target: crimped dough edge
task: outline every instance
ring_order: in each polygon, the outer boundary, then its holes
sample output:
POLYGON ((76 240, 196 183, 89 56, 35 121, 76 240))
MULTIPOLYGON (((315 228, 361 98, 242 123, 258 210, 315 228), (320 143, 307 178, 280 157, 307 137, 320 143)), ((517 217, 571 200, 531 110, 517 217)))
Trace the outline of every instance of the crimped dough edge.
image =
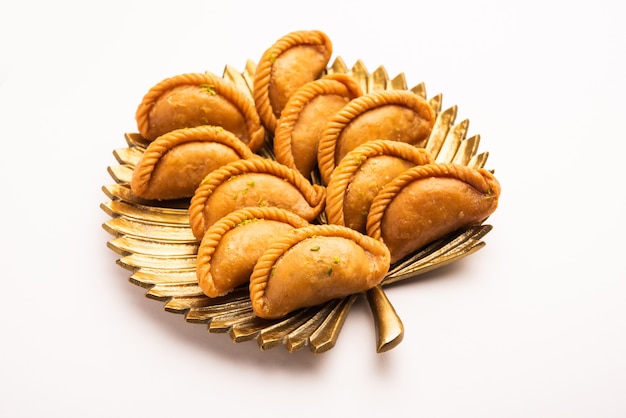
POLYGON ((274 240, 259 259, 250 278, 249 290, 254 312, 258 315, 266 310, 264 297, 268 282, 270 279, 274 264, 280 259, 285 252, 297 244, 309 238, 317 236, 337 237, 349 239, 355 242, 369 252, 377 256, 390 258, 390 254, 388 248, 379 240, 374 239, 350 228, 339 225, 324 224, 322 225, 313 225, 302 228, 295 229, 292 233, 282 235, 274 240))
POLYGON ((185 143, 194 142, 213 142, 222 144, 233 149, 240 158, 250 158, 253 154, 249 147, 242 142, 232 133, 220 127, 205 125, 191 128, 184 128, 168 132, 149 143, 140 160, 134 169, 130 185, 133 192, 140 197, 146 191, 149 186, 150 180, 158 162, 165 154, 177 146, 185 143))
POLYGON ((309 222, 289 210, 275 207, 250 207, 237 210, 223 217, 209 228, 204 235, 198 249, 196 265, 196 273, 199 284, 205 294, 209 297, 213 297, 222 296, 229 292, 210 295, 207 293, 213 293, 217 291, 215 287, 212 283, 211 268, 211 259, 223 236, 232 229, 239 226, 242 222, 255 219, 276 221, 288 224, 296 228, 300 228, 309 225, 309 222), (211 288, 211 292, 206 290, 211 288))
POLYGON ((329 223, 341 225, 345 225, 344 210, 344 202, 349 185, 356 175, 364 162, 369 158, 386 155, 412 162, 416 165, 423 165, 431 163, 434 161, 432 157, 425 149, 416 147, 407 143, 396 141, 381 139, 366 142, 348 153, 334 170, 326 190, 326 203, 325 210, 329 223))
POLYGON ((431 124, 431 131, 436 119, 436 112, 423 98, 411 91, 405 90, 382 90, 368 93, 352 100, 329 121, 320 139, 318 151, 318 164, 323 183, 328 184, 335 167, 335 157, 337 141, 342 132, 352 121, 365 112, 387 105, 400 105, 413 110, 431 124))
POLYGON ((498 198, 501 192, 501 188, 499 182, 491 172, 483 168, 477 169, 462 165, 453 163, 447 163, 443 164, 431 164, 416 166, 407 170, 387 184, 377 195, 372 203, 367 219, 367 234, 376 239, 382 239, 381 222, 387 207, 404 187, 415 181, 431 177, 442 177, 458 179, 468 184, 483 194, 491 194, 498 198))
POLYGON ((215 189, 221 184, 234 176, 247 173, 264 173, 273 175, 287 181, 300 191, 305 200, 309 203, 310 207, 321 212, 325 203, 325 187, 318 185, 312 184, 297 171, 275 161, 259 157, 239 160, 226 165, 206 176, 191 199, 189 209, 189 220, 194 236, 203 237, 205 230, 204 213, 208 199, 215 189))
POLYGON ((294 129, 298 123, 301 113, 312 100, 320 96, 327 95, 337 95, 351 100, 362 95, 363 91, 357 82, 349 74, 336 73, 326 75, 322 78, 310 82, 304 85, 293 94, 289 100, 277 122, 273 144, 276 160, 289 167, 297 169, 293 156, 292 147, 292 134, 294 129))
POLYGON ((238 86, 222 77, 209 72, 203 73, 186 73, 177 75, 164 79, 155 85, 145 94, 136 111, 135 117, 140 135, 146 139, 150 139, 148 133, 150 129, 149 113, 154 105, 162 95, 176 87, 184 85, 198 85, 209 84, 215 86, 218 93, 229 101, 238 108, 246 120, 246 124, 249 140, 247 144, 251 150, 256 151, 262 146, 265 140, 265 132, 253 102, 247 95, 240 90, 238 86))
POLYGON ((332 43, 330 39, 324 32, 317 30, 302 30, 292 32, 281 37, 269 48, 265 51, 257 65, 256 71, 254 77, 254 83, 253 94, 254 102, 261 120, 266 129, 273 134, 276 128, 277 118, 271 105, 269 97, 269 88, 271 81, 273 64, 277 57, 290 48, 301 45, 324 45, 328 53, 328 62, 332 53, 332 43))

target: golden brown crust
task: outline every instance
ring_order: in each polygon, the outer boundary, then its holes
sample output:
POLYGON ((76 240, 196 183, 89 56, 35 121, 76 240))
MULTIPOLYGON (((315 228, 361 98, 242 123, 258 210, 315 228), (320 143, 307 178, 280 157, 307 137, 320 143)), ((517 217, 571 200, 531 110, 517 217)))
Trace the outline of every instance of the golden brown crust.
POLYGON ((258 316, 264 318, 278 318, 300 308, 317 305, 333 299, 365 291, 379 284, 383 279, 389 268, 390 253, 386 246, 379 241, 346 227, 335 225, 314 225, 296 229, 275 239, 259 259, 250 278, 250 295, 254 312, 258 316))
POLYGON ((252 150, 256 151, 264 144, 265 132, 251 98, 240 90, 238 86, 222 77, 208 73, 190 73, 177 75, 163 80, 154 86, 146 93, 138 107, 135 115, 140 135, 149 141, 172 130, 203 125, 217 125, 232 132, 252 150))
POLYGON ((476 169, 456 164, 429 164, 410 168, 390 182, 378 194, 372 203, 367 220, 367 234, 376 239, 380 239, 390 248, 392 264, 409 254, 457 229, 485 219, 496 210, 501 190, 499 183, 492 173, 484 169, 476 169))
POLYGON ((318 154, 318 164, 322 179, 327 185, 335 167, 348 152, 361 144, 370 140, 385 139, 406 142, 418 147, 424 147, 435 123, 436 112, 424 99, 411 91, 403 90, 382 90, 366 94, 354 99, 332 117, 320 138, 318 154))
POLYGON ((292 229, 309 225, 307 221, 290 211, 274 207, 250 207, 237 210, 223 217, 209 228, 203 237, 198 250, 196 272, 199 284, 205 295, 212 298, 225 295, 248 281, 254 265, 272 238, 292 229))
POLYGON ((281 207, 292 211, 308 221, 314 220, 323 211, 325 200, 325 187, 318 185, 313 185, 297 171, 272 160, 261 158, 239 160, 224 166, 206 176, 192 197, 189 208, 190 224, 195 237, 202 237, 207 229, 220 218, 230 212, 243 207, 254 206, 272 206, 281 207))
POLYGON ((251 150, 233 134, 220 127, 210 126, 202 126, 191 128, 179 129, 165 134, 151 142, 146 149, 134 170, 130 185, 134 194, 142 198, 152 200, 164 200, 191 197, 203 178, 210 172, 227 163, 243 158, 250 158, 253 154, 251 150))
POLYGON ((432 156, 423 148, 417 148, 407 143, 388 140, 373 140, 360 145, 346 155, 335 169, 327 187, 325 212, 329 223, 348 226, 362 233, 366 233, 366 221, 372 200, 383 186, 397 175, 412 166, 428 164, 433 162, 432 156))
POLYGON ((351 100, 363 94, 361 87, 350 75, 334 73, 317 80, 309 82, 297 90, 289 99, 278 120, 273 143, 276 160, 283 164, 300 171, 306 178, 310 178, 312 172, 317 166, 317 148, 321 134, 327 122, 334 113, 341 109, 351 100))
POLYGON ((332 54, 332 43, 326 34, 317 30, 310 31, 296 31, 283 36, 265 51, 258 63, 254 78, 253 97, 260 119, 267 130, 274 134, 278 117, 289 97, 302 85, 319 77, 328 63, 332 54))

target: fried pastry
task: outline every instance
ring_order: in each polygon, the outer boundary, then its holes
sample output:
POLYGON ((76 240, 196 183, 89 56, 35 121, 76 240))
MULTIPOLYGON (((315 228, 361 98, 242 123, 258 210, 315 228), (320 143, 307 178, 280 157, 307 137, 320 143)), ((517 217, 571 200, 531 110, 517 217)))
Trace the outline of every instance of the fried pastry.
POLYGON ((490 171, 483 169, 476 169, 456 164, 429 164, 411 168, 402 173, 386 185, 373 200, 367 220, 367 234, 373 238, 380 239, 389 247, 393 263, 459 228, 484 220, 496 210, 501 190, 500 184, 490 171))
POLYGON ((275 161, 258 157, 232 162, 212 172, 204 178, 192 197, 189 208, 190 223, 194 236, 201 239, 208 228, 218 220, 229 213, 241 208, 253 206, 273 206, 290 210, 310 222, 319 216, 324 207, 325 199, 325 187, 318 185, 313 185, 298 172, 275 161))
POLYGON ((335 225, 312 225, 286 233, 272 241, 256 264, 250 278, 250 294, 254 314, 262 318, 279 318, 298 309, 317 305, 334 299, 369 290, 380 283, 389 269, 390 255, 386 246, 379 241, 346 227, 335 225))
POLYGON ((151 200, 165 200, 191 197, 204 177, 212 171, 228 163, 244 158, 250 158, 254 155, 251 150, 232 133, 220 127, 210 126, 199 126, 199 127, 180 129, 169 132, 157 138, 149 144, 138 163, 134 169, 130 184, 131 189, 135 195, 141 198, 151 200))
POLYGON ((411 91, 403 90, 381 90, 365 94, 352 100, 330 119, 320 139, 318 150, 318 165, 322 179, 327 185, 335 167, 347 153, 358 146, 370 140, 383 139, 405 142, 418 147, 424 147, 435 123, 436 112, 423 98, 411 91))
POLYGON ((277 121, 290 96, 303 85, 320 77, 329 61, 332 54, 332 43, 326 34, 317 30, 310 31, 298 31, 292 32, 278 39, 271 47, 266 50, 259 61, 255 72, 253 94, 255 104, 261 120, 266 129, 272 133, 275 132, 277 121))
POLYGON ((409 168, 414 166, 432 163, 434 158, 423 148, 417 148, 407 143, 389 140, 373 140, 360 145, 346 155, 335 169, 327 186, 325 211, 329 223, 347 226, 360 232, 366 233, 366 222, 371 203, 376 195, 384 185, 409 168))
POLYGON ((152 140, 172 130, 203 125, 216 125, 232 132, 253 151, 257 151, 263 144, 265 139, 265 132, 253 102, 237 85, 221 77, 208 73, 187 73, 165 79, 154 86, 146 93, 136 111, 136 119, 139 132, 145 139, 152 140))
POLYGON ((349 74, 335 73, 305 84, 290 97, 278 120, 273 143, 276 160, 287 166, 298 169, 306 178, 310 178, 312 173, 317 167, 317 149, 321 134, 331 116, 346 105, 351 100, 363 94, 360 86, 349 74))
POLYGON ((290 211, 274 207, 250 207, 235 211, 220 219, 207 230, 198 249, 196 273, 200 287, 205 295, 212 298, 222 296, 232 291, 237 287, 248 282, 254 266, 272 238, 279 236, 295 228, 304 227, 310 225, 307 221, 290 211))

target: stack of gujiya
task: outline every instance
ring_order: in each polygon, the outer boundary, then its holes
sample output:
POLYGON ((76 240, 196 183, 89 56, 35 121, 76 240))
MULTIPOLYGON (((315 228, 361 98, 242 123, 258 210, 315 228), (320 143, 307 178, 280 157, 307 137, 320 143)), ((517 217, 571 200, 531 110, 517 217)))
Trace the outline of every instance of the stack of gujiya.
POLYGON ((455 164, 437 164, 424 148, 438 114, 423 98, 409 90, 385 90, 365 92, 350 75, 325 72, 333 51, 331 41, 325 33, 315 30, 291 32, 277 40, 261 57, 256 67, 252 92, 244 91, 228 79, 209 73, 186 73, 160 81, 145 94, 135 114, 140 135, 150 142, 133 172, 130 190, 140 198, 154 200, 189 199, 189 220, 194 236, 200 241, 196 271, 199 285, 208 298, 216 298, 247 284, 255 316, 276 319, 296 310, 370 289, 380 284, 392 264, 458 228, 487 219, 497 208, 501 185, 489 171, 455 164), (275 158, 263 158, 258 152, 265 146, 271 147, 275 158))

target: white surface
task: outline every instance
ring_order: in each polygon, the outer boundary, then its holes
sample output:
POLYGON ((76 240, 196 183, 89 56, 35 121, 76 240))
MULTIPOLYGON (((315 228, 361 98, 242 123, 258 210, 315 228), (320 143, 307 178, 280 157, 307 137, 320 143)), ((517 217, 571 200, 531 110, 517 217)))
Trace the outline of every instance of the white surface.
POLYGON ((0 6, 0 178, 2 182, 0 258, 2 301, 0 305, 0 417, 209 416, 235 410, 242 416, 360 416, 386 413, 397 416, 446 417, 626 417, 626 270, 624 262, 624 196, 626 35, 618 2, 522 2, 510 7, 501 2, 417 2, 321 1, 299 5, 294 2, 179 2, 168 4, 127 0, 123 3, 23 2, 0 6), (459 105, 459 120, 470 118, 470 134, 481 134, 481 149, 491 153, 486 167, 495 169, 503 188, 500 208, 489 221, 495 228, 486 237, 487 247, 467 259, 415 281, 390 288, 387 293, 405 323, 406 335, 401 345, 386 354, 376 354, 371 316, 363 300, 352 309, 335 349, 315 357, 307 349, 291 354, 281 347, 261 353, 254 342, 234 344, 227 335, 208 334, 202 326, 185 323, 182 316, 164 312, 161 303, 144 298, 144 290, 128 283, 128 272, 114 264, 117 256, 105 246, 110 237, 100 226, 109 218, 98 206, 107 199, 100 187, 112 182, 105 168, 115 162, 111 151, 125 145, 122 133, 135 131, 134 112, 143 94, 159 80, 179 73, 206 70, 220 73, 226 63, 242 69, 247 58, 256 60, 279 36, 297 29, 322 29, 332 38, 335 51, 351 66, 360 57, 371 71, 383 63, 391 77, 403 71, 410 86, 425 81, 429 96, 443 92, 444 106, 459 105))

